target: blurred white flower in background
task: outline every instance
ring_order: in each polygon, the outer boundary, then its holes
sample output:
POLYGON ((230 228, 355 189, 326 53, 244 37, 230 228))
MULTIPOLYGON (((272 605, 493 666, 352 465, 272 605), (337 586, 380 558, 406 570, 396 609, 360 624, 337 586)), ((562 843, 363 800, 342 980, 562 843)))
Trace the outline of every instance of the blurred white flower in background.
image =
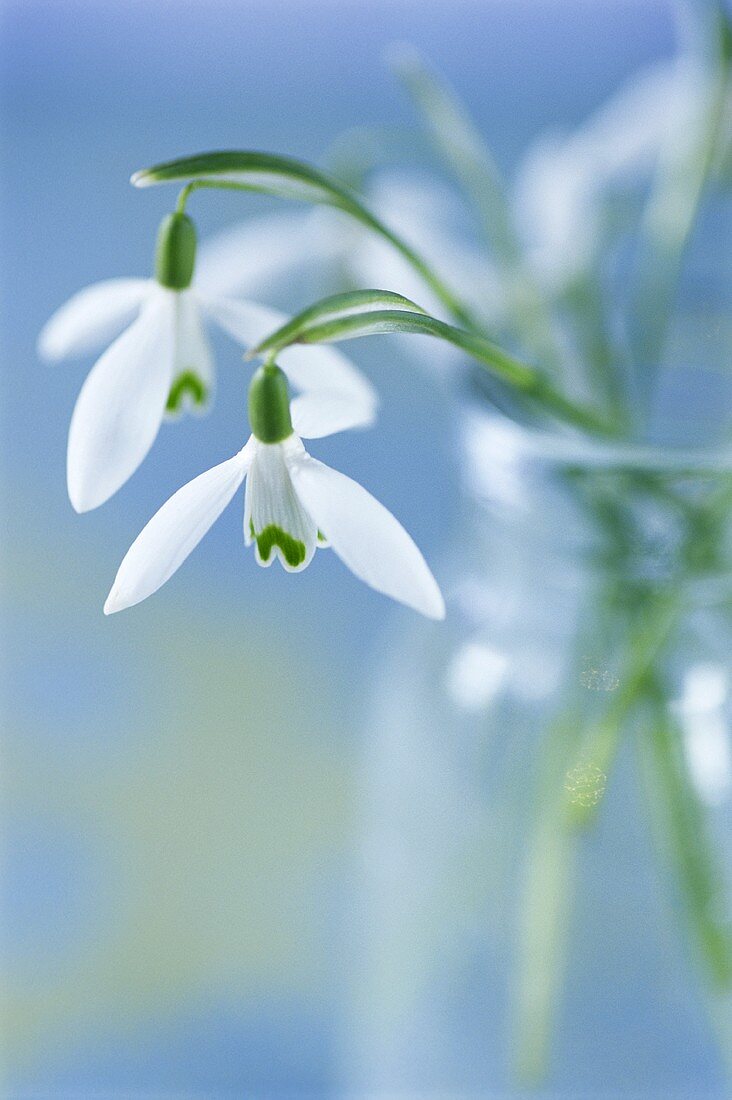
MULTIPOLYGON (((319 278, 360 287, 391 290, 413 300, 433 315, 449 320, 444 306, 406 260, 385 241, 333 209, 317 208, 254 217, 227 228, 200 243, 197 271, 214 294, 268 297, 282 293, 294 281, 310 277, 314 271, 319 278)), ((456 192, 422 172, 388 169, 373 172, 366 185, 366 204, 439 272, 478 317, 488 320, 499 310, 500 288, 494 267, 469 236, 465 211, 456 192)), ((418 350, 411 338, 395 337, 409 353, 433 364, 456 361, 460 353, 438 341, 418 342, 418 350)))
POLYGON ((701 797, 710 805, 720 805, 728 799, 732 780, 732 748, 728 712, 730 687, 728 670, 719 665, 708 663, 697 663, 686 670, 681 697, 673 705, 682 727, 684 749, 693 781, 701 797))
MULTIPOLYGON (((190 288, 176 290, 162 286, 154 279, 109 279, 79 291, 50 318, 37 341, 40 355, 51 362, 87 354, 112 341, 93 367, 81 389, 71 420, 67 456, 67 478, 70 501, 78 513, 88 511, 104 503, 130 478, 151 449, 167 411, 170 415, 186 407, 205 409, 213 391, 213 359, 204 326, 214 323, 246 349, 288 320, 285 314, 251 302, 232 299, 209 289, 205 272, 190 288)), ((371 385, 340 351, 332 348, 296 347, 283 352, 282 361, 292 385, 303 393, 294 403, 296 419, 304 432, 322 401, 341 408, 345 427, 368 426, 374 421, 378 399, 371 385)))
POLYGON ((525 245, 528 262, 549 294, 556 295, 595 263, 608 235, 609 200, 638 186, 651 175, 667 137, 692 124, 704 92, 697 67, 686 56, 648 68, 632 77, 582 125, 568 134, 543 134, 527 152, 514 181, 514 221, 525 245))

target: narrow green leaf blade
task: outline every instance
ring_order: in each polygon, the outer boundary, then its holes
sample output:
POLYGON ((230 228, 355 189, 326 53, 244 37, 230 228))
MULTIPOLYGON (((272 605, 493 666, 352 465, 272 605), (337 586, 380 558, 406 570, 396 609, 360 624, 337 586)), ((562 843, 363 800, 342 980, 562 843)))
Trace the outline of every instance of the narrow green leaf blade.
POLYGON ((133 175, 131 181, 135 187, 146 187, 169 182, 209 182, 217 185, 228 184, 242 189, 269 194, 287 199, 333 205, 352 210, 355 201, 346 190, 318 170, 298 160, 254 151, 229 150, 205 153, 176 159, 140 170, 133 175))
POLYGON ((425 315, 425 311, 411 300, 394 292, 367 289, 338 294, 322 299, 293 318, 250 352, 246 358, 253 358, 267 352, 283 348, 295 342, 306 342, 305 335, 312 329, 341 320, 373 312, 395 310, 425 315))
POLYGON ((432 71, 419 51, 411 46, 398 46, 390 50, 391 67, 404 84, 421 115, 435 149, 460 182, 481 217, 487 236, 501 261, 514 265, 520 251, 511 224, 511 217, 507 202, 504 183, 491 151, 452 89, 432 71))
POLYGON ((609 424, 593 410, 576 403, 557 390, 543 372, 517 359, 478 333, 461 329, 432 317, 410 301, 390 292, 370 290, 356 293, 351 299, 356 308, 346 308, 349 295, 339 295, 323 300, 297 316, 268 337, 250 353, 250 357, 279 351, 294 343, 328 343, 381 334, 406 333, 436 337, 461 349, 502 381, 537 400, 548 411, 576 426, 606 435, 615 435, 615 425, 609 424))
POLYGON ((328 343, 380 334, 407 333, 437 337, 460 348, 511 384, 526 391, 535 391, 541 383, 539 372, 502 351, 498 346, 479 335, 450 325, 427 314, 410 300, 391 292, 369 290, 324 299, 297 316, 268 337, 250 353, 251 357, 270 351, 278 351, 293 343, 328 343), (348 308, 349 299, 353 305, 348 308))
POLYGON ((186 183, 186 191, 198 188, 222 188, 264 193, 285 199, 327 205, 343 211, 389 243, 412 267, 458 320, 469 327, 475 327, 472 317, 459 298, 423 258, 412 247, 368 209, 356 194, 322 172, 296 159, 248 150, 231 150, 203 153, 174 160, 143 169, 133 174, 131 181, 136 188, 171 182, 186 183))
POLYGON ((548 307, 526 263, 522 246, 515 231, 505 184, 491 149, 452 88, 433 71, 417 49, 404 46, 391 50, 391 65, 405 86, 422 118, 435 151, 457 180, 477 214, 503 281, 504 292, 514 327, 534 356, 558 371, 562 362, 553 335, 548 307))
POLYGON ((663 700, 656 697, 654 720, 649 724, 640 747, 644 750, 646 767, 645 778, 650 787, 656 814, 658 839, 667 853, 685 909, 690 928, 714 986, 719 993, 727 993, 732 985, 732 920, 728 907, 728 884, 723 864, 713 842, 706 809, 694 784, 684 750, 682 733, 663 700))

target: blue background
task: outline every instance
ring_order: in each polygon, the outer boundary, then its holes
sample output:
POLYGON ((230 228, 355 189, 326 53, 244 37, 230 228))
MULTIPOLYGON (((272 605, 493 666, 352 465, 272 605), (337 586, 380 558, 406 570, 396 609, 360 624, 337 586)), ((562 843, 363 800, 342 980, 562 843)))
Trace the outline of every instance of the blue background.
MULTIPOLYGON (((134 191, 126 182, 134 168, 205 148, 253 147, 321 160, 339 132, 354 125, 403 128, 416 157, 412 114, 382 60, 387 44, 404 39, 418 44, 464 96, 507 171, 542 127, 577 123, 640 64, 672 52, 672 27, 667 6, 644 0, 499 2, 256 0, 200 3, 6 0, 2 15, 2 339, 4 791, 3 1056, 6 1094, 185 1091, 210 1095, 334 1089, 348 941, 347 900, 352 885, 359 733, 373 667, 384 653, 387 622, 411 615, 358 584, 331 555, 321 554, 302 577, 260 570, 241 546, 240 513, 231 507, 199 550, 159 596, 127 614, 105 620, 100 609, 122 554, 152 512, 178 485, 238 449, 245 435, 245 376, 233 344, 219 343, 219 398, 212 418, 164 427, 152 457, 106 508, 77 518, 66 499, 64 466, 67 425, 87 364, 41 365, 35 355, 35 336, 50 313, 76 289, 101 278, 149 271, 155 229, 174 193, 134 191)), ((436 567, 458 507, 450 408, 439 385, 399 360, 396 346, 377 342, 351 350, 384 395, 384 413, 375 433, 322 441, 314 453, 362 481, 399 516, 436 567)), ((263 199, 202 195, 191 206, 204 232, 268 207, 263 199)), ((295 288, 290 306, 305 303, 295 288)))

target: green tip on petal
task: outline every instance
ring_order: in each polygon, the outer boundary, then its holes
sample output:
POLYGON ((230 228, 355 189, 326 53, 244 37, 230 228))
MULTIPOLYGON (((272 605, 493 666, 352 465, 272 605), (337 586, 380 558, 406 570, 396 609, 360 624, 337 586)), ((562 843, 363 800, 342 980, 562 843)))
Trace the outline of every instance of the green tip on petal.
POLYGON ((285 373, 274 363, 267 363, 255 372, 249 387, 248 406, 250 425, 254 435, 261 443, 272 444, 281 442, 292 434, 293 430, 290 413, 289 391, 285 373))
POLYGON ((271 524, 266 527, 258 534, 254 531, 253 524, 250 524, 251 535, 256 541, 260 559, 265 563, 269 561, 272 552, 275 547, 279 547, 287 563, 294 570, 306 560, 306 546, 301 540, 296 539, 277 525, 271 524))
POLYGON ((163 219, 158 232, 155 265, 156 279, 161 285, 173 290, 183 290, 190 286, 195 265, 197 237, 193 221, 185 213, 175 212, 163 219))
POLYGON ((182 409, 183 401, 187 397, 195 407, 202 408, 207 402, 209 395, 209 388, 200 376, 191 369, 180 374, 174 381, 170 390, 166 405, 166 412, 172 414, 179 413, 182 409))

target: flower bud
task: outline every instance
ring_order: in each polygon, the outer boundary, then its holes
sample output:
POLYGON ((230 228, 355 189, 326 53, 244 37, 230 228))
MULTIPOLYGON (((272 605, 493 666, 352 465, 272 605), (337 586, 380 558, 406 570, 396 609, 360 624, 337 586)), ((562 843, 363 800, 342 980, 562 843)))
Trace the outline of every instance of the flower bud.
POLYGON ((249 386, 248 406, 250 425, 254 435, 261 443, 276 444, 289 437, 293 431, 290 414, 288 384, 285 374, 275 363, 267 363, 256 371, 249 386))
POLYGON ((196 250, 196 233, 193 221, 185 213, 175 212, 163 219, 158 232, 155 263, 157 280, 161 285, 174 290, 184 290, 190 285, 194 269, 196 250))

